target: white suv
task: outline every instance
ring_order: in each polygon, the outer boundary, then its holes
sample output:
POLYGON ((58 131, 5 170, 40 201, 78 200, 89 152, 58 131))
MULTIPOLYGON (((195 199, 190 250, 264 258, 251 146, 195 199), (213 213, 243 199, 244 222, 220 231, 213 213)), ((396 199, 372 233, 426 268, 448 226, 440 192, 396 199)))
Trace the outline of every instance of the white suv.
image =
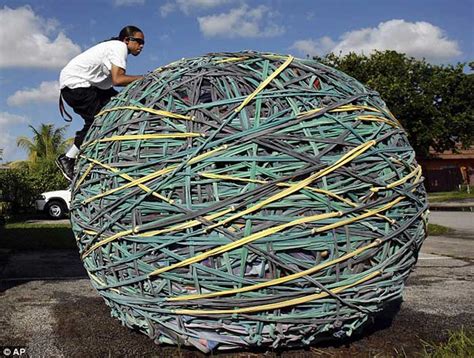
POLYGON ((64 217, 70 208, 71 193, 70 190, 59 190, 55 191, 45 192, 39 195, 38 199, 36 201, 36 210, 44 212, 52 219, 60 219, 64 217))

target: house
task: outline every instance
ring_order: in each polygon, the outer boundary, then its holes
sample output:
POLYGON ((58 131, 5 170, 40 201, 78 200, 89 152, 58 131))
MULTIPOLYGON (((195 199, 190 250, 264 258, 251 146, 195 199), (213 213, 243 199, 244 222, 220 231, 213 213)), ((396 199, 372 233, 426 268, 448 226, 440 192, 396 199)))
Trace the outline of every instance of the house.
POLYGON ((430 152, 430 158, 417 160, 422 167, 425 178, 425 186, 428 192, 451 191, 458 190, 460 185, 474 185, 474 145, 466 149, 457 149, 456 152, 450 151, 446 151, 438 153, 431 149, 430 152))

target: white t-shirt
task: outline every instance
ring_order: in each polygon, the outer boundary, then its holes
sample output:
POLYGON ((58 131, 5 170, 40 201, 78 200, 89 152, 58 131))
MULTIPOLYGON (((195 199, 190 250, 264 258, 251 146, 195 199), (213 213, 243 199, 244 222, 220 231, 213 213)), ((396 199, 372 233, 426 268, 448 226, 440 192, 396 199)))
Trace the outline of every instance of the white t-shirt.
POLYGON ((72 89, 77 88, 94 86, 103 89, 110 89, 113 85, 111 75, 112 64, 125 70, 128 51, 127 46, 124 42, 116 40, 113 40, 100 43, 90 48, 74 58, 64 67, 60 74, 60 88, 68 87, 72 89))

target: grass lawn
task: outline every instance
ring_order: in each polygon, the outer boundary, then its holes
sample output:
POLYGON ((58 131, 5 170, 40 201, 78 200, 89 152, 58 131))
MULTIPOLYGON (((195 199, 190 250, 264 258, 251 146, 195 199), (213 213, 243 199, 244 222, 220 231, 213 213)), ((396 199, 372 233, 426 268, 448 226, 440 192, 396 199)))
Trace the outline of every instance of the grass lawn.
POLYGON ((424 348, 422 355, 422 357, 431 358, 472 357, 474 356, 474 332, 471 330, 462 328, 458 331, 450 332, 447 342, 443 343, 435 344, 422 341, 424 348))
POLYGON ((11 222, 0 228, 0 249, 34 250, 37 249, 75 249, 77 248, 73 234, 69 223, 37 223, 11 222))
POLYGON ((452 233, 454 231, 451 228, 435 224, 428 224, 428 234, 431 236, 440 236, 452 233))
POLYGON ((428 200, 432 203, 449 201, 456 200, 470 199, 474 199, 474 189, 472 189, 470 193, 458 191, 448 192, 442 192, 428 193, 428 200))

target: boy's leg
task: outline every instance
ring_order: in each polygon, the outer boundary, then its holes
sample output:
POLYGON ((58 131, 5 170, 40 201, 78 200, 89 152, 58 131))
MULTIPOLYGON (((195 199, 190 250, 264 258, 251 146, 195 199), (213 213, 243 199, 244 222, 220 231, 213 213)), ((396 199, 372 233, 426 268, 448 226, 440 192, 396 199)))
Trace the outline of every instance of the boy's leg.
POLYGON ((110 101, 112 97, 116 96, 119 92, 117 91, 112 87, 112 88, 105 90, 98 89, 99 99, 100 97, 100 102, 99 107, 97 111, 94 115, 95 115, 100 112, 105 105, 110 101))
POLYGON ((80 147, 84 140, 94 120, 95 115, 110 101, 111 97, 112 97, 119 93, 113 88, 104 90, 94 87, 71 89, 65 87, 61 92, 61 94, 68 105, 73 108, 74 112, 80 115, 84 120, 84 125, 82 129, 76 132, 76 135, 74 141, 74 145, 70 148, 66 154, 59 157, 56 162, 63 174, 68 180, 73 181, 75 159, 80 151, 80 147))
POLYGON ((64 176, 70 181, 72 181, 74 174, 74 169, 75 159, 79 153, 80 147, 94 119, 94 116, 98 111, 101 104, 101 100, 97 88, 93 87, 70 89, 67 87, 61 90, 61 95, 68 105, 78 114, 83 118, 84 122, 83 128, 76 132, 73 145, 64 156, 64 154, 57 158, 56 163, 64 176))
POLYGON ((82 129, 76 132, 74 144, 79 149, 86 135, 94 120, 95 115, 110 101, 111 97, 115 96, 118 92, 112 88, 104 90, 94 87, 89 87, 87 88, 80 88, 72 90, 66 89, 62 91, 64 100, 73 108, 74 112, 80 115, 84 120, 84 125, 82 129))
POLYGON ((83 128, 76 132, 76 135, 74 141, 74 145, 79 149, 94 119, 95 114, 100 110, 101 101, 98 89, 94 87, 71 89, 66 87, 61 92, 62 95, 67 104, 79 115, 83 118, 84 122, 83 128))

